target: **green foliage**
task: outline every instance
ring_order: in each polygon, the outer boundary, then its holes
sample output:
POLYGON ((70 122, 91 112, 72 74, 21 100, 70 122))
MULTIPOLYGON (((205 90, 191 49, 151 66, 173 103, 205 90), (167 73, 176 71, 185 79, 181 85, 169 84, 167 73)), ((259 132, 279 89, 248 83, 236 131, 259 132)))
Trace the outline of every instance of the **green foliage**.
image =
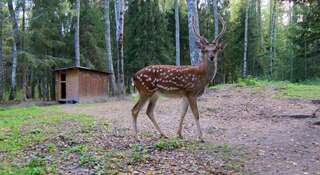
POLYGON ((315 78, 320 76, 319 72, 320 68, 318 65, 320 64, 319 59, 320 52, 319 49, 320 48, 319 44, 320 36, 319 37, 320 29, 320 15, 319 17, 320 10, 320 5, 316 3, 312 3, 308 6, 303 4, 298 4, 294 5, 293 10, 293 20, 289 28, 288 38, 292 45, 292 51, 290 50, 292 52, 290 62, 291 67, 289 67, 290 73, 290 81, 298 81, 315 78), (303 20, 298 19, 300 16, 304 16, 303 20))
POLYGON ((104 28, 103 13, 102 8, 98 5, 101 5, 96 1, 95 3, 91 3, 88 1, 84 1, 81 3, 80 18, 81 23, 80 28, 80 39, 81 61, 81 65, 95 69, 102 70, 106 70, 106 62, 104 40, 104 28))
POLYGON ((155 144, 156 149, 161 150, 170 150, 168 151, 172 150, 180 148, 180 147, 184 145, 183 144, 182 140, 176 138, 168 139, 162 139, 162 138, 157 142, 155 144))
POLYGON ((49 153, 52 153, 56 151, 57 150, 57 146, 55 144, 51 143, 47 145, 47 149, 49 153))
POLYGON ((67 152, 76 153, 83 154, 87 152, 87 150, 88 150, 86 145, 81 144, 73 147, 69 147, 67 148, 67 152))
POLYGON ((238 83, 237 85, 241 87, 246 86, 259 86, 261 85, 258 79, 254 77, 250 76, 249 76, 245 78, 239 78, 238 83))
POLYGON ((93 166, 97 164, 98 164, 99 160, 95 155, 87 153, 83 154, 80 157, 79 161, 80 165, 93 166))
POLYGON ((129 161, 128 163, 132 165, 140 162, 144 160, 148 157, 148 154, 149 152, 146 146, 145 145, 135 144, 134 144, 131 149, 131 153, 129 157, 129 161))
POLYGON ((133 73, 142 68, 148 65, 153 64, 167 64, 174 63, 174 59, 173 54, 174 49, 167 26, 168 26, 168 23, 164 13, 160 8, 159 1, 155 0, 130 0, 129 2, 128 9, 125 16, 125 71, 129 78, 133 73))

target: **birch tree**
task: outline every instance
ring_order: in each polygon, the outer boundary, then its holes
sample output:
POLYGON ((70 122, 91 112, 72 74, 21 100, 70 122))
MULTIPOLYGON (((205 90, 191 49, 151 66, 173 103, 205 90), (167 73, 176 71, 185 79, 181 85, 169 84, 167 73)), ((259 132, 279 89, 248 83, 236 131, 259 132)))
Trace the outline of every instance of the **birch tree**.
POLYGON ((112 51, 111 47, 110 32, 110 24, 109 9, 109 5, 110 1, 108 0, 104 0, 104 13, 105 31, 105 37, 106 55, 106 68, 107 72, 111 73, 109 80, 110 84, 111 95, 114 96, 116 92, 117 88, 116 87, 115 76, 113 66, 112 51))
POLYGON ((11 100, 16 99, 16 78, 17 60, 17 51, 18 33, 18 23, 15 14, 15 9, 14 11, 12 0, 8 0, 8 7, 10 15, 10 17, 12 25, 12 46, 12 62, 11 81, 11 87, 10 98, 11 100))
POLYGON ((272 78, 273 74, 273 62, 275 54, 274 42, 275 40, 275 31, 276 25, 275 27, 276 21, 276 10, 277 0, 270 0, 270 25, 269 40, 270 44, 269 49, 269 78, 272 78))
MULTIPOLYGON (((22 62, 22 86, 23 96, 23 100, 27 100, 28 96, 27 94, 28 88, 27 75, 28 77, 28 65, 26 60, 24 56, 23 58, 21 59, 25 61, 22 62)), ((21 41, 21 47, 20 47, 22 51, 24 51, 26 50, 26 46, 24 34, 26 34, 26 0, 21 0, 22 6, 22 19, 21 32, 22 30, 23 34, 20 39, 21 41)))
POLYGON ((79 38, 80 28, 80 0, 76 0, 76 18, 75 35, 75 41, 74 39, 75 45, 74 43, 75 47, 75 66, 79 67, 80 65, 80 42, 79 38))
POLYGON ((3 20, 3 4, 1 0, 0 3, 0 103, 3 99, 4 89, 4 69, 3 62, 2 45, 2 36, 3 20))
POLYGON ((249 12, 250 0, 247 0, 245 14, 245 22, 244 39, 244 45, 243 62, 243 77, 246 77, 247 75, 247 60, 248 44, 248 32, 249 12))
POLYGON ((119 93, 121 96, 125 94, 124 75, 124 55, 123 46, 124 24, 124 0, 118 0, 114 3, 116 3, 115 8, 116 18, 116 37, 117 53, 117 57, 118 77, 118 81, 119 93))
POLYGON ((174 7, 175 5, 175 34, 176 50, 176 65, 180 65, 180 29, 179 12, 179 0, 175 0, 174 7))
POLYGON ((188 24, 189 42, 189 50, 190 54, 191 64, 194 65, 198 64, 200 62, 199 58, 200 54, 200 50, 197 48, 196 43, 196 38, 195 34, 193 30, 193 18, 195 19, 194 23, 196 32, 199 32, 199 25, 198 14, 196 4, 197 4, 196 1, 192 0, 187 0, 188 12, 188 24))
POLYGON ((257 5, 257 9, 258 21, 259 33, 260 41, 259 39, 260 45, 259 47, 261 51, 264 51, 264 43, 263 32, 263 28, 262 13, 261 4, 261 0, 258 0, 256 1, 257 5))
MULTIPOLYGON (((290 76, 289 76, 291 81, 293 81, 293 76, 294 64, 293 66, 294 60, 293 61, 294 56, 292 48, 291 50, 292 46, 292 41, 291 43, 288 39, 287 41, 287 45, 289 53, 290 61, 290 76)), ((293 22, 293 2, 289 2, 289 5, 288 14, 287 14, 289 18, 289 26, 292 26, 293 22)))

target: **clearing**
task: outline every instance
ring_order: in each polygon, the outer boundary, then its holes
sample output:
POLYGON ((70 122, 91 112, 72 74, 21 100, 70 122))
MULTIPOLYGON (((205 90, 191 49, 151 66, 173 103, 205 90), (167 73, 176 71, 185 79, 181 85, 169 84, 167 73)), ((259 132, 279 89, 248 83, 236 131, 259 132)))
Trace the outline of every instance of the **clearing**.
POLYGON ((200 121, 206 143, 200 143, 196 141, 196 130, 192 113, 188 111, 184 124, 183 135, 185 139, 181 140, 175 138, 180 114, 180 100, 161 98, 156 109, 156 118, 162 130, 168 135, 171 139, 159 139, 159 135, 146 115, 141 111, 138 120, 138 124, 141 140, 136 142, 131 135, 131 109, 138 97, 131 97, 125 100, 111 100, 105 103, 51 106, 47 107, 35 107, 4 109, 0 110, 0 174, 93 174, 119 174, 123 173, 144 174, 261 174, 265 175, 272 174, 284 175, 291 174, 315 174, 320 175, 320 136, 319 113, 314 113, 320 106, 313 103, 311 99, 317 95, 308 95, 307 99, 297 98, 293 99, 288 97, 294 97, 288 89, 288 93, 283 92, 284 87, 278 88, 271 86, 240 87, 233 85, 227 85, 209 90, 199 100, 200 121))

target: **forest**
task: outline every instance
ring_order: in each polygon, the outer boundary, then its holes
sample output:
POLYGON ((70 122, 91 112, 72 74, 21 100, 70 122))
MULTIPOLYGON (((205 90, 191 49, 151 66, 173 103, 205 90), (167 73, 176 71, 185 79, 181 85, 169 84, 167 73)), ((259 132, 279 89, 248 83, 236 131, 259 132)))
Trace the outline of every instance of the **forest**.
POLYGON ((320 28, 319 1, 289 1, 267 0, 219 0, 178 1, 170 0, 131 0, 119 1, 85 0, 81 2, 73 0, 6 0, 0 2, 0 101, 34 99, 53 100, 55 96, 53 71, 58 68, 76 65, 113 73, 109 95, 122 94, 131 90, 131 79, 134 73, 147 65, 156 64, 177 64, 186 65, 195 64, 199 58, 199 51, 192 43, 194 42, 191 21, 191 16, 196 16, 197 29, 205 37, 210 39, 217 35, 221 26, 216 15, 221 14, 226 22, 227 30, 223 40, 227 45, 225 51, 220 55, 217 76, 212 84, 230 83, 237 82, 239 78, 249 76, 267 80, 299 82, 320 77, 320 28), (123 15, 120 19, 120 10, 123 15))
POLYGON ((267 175, 289 175, 293 174, 320 175, 320 0, 0 0, 0 175, 97 174, 112 174, 153 175, 160 174, 267 175))

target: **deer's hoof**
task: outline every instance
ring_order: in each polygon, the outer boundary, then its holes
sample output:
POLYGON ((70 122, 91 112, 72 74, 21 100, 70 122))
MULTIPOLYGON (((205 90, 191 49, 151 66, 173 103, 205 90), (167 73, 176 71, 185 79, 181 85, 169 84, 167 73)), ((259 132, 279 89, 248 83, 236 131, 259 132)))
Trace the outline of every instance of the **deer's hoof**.
POLYGON ((180 134, 179 134, 176 136, 180 139, 184 139, 182 135, 180 134))

